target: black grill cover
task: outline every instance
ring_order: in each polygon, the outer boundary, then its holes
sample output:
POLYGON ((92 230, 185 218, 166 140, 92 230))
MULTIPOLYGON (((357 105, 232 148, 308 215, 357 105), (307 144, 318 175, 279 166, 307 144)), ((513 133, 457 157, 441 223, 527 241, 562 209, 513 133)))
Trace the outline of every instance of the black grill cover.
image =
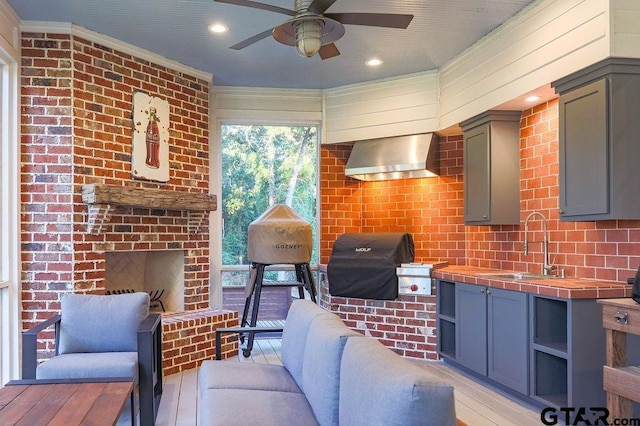
POLYGON ((392 300, 398 298, 398 279, 396 273, 396 267, 403 263, 414 262, 414 244, 411 234, 405 233, 350 233, 342 235, 335 241, 327 268, 330 295, 337 296, 383 300, 392 300))

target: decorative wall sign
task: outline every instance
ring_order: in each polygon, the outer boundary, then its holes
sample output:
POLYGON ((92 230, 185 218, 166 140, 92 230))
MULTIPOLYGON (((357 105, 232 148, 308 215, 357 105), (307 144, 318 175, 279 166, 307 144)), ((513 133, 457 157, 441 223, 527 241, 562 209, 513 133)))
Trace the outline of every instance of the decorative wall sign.
POLYGON ((132 149, 132 174, 134 178, 163 182, 169 182, 169 101, 150 96, 143 92, 133 92, 133 124, 134 122, 132 149))

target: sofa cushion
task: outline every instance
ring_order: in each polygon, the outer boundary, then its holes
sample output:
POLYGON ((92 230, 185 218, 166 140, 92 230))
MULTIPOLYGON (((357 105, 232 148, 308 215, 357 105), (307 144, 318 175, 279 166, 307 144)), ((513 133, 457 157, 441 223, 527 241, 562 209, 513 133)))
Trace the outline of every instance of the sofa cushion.
POLYGON ((341 424, 353 426, 388 425, 432 425, 443 426, 456 424, 454 393, 453 387, 439 382, 426 371, 396 354, 374 339, 362 337, 349 339, 345 346, 341 366, 340 399, 339 419, 341 424))
POLYGON ((292 303, 288 312, 283 331, 281 349, 281 356, 283 364, 287 369, 295 380, 299 387, 302 387, 302 380, 303 360, 305 349, 307 334, 311 323, 314 318, 319 315, 332 315, 308 299, 297 300, 292 303))
POLYGON ((266 390, 285 392, 301 393, 301 391, 292 377, 283 365, 261 364, 245 362, 223 361, 204 361, 202 364, 198 373, 198 386, 201 392, 205 389, 220 388, 266 390))
POLYGON ((302 388, 315 414, 316 418, 321 425, 338 425, 340 366, 341 359, 345 343, 349 337, 362 336, 345 326, 338 316, 329 313, 315 318, 309 328, 304 356, 303 383, 302 388))
POLYGON ((130 352, 137 351, 137 332, 141 323, 149 314, 149 294, 140 292, 117 295, 92 295, 66 294, 61 300, 61 311, 60 336, 58 354, 93 352, 130 352))
POLYGON ((318 425, 314 417, 313 412, 303 394, 297 393, 241 389, 206 389, 201 394, 201 398, 199 402, 200 412, 200 426, 244 426, 249 425, 272 426, 295 426, 318 425))
POLYGON ((40 364, 36 370, 36 379, 54 379, 87 378, 130 377, 137 380, 137 352, 112 352, 108 353, 87 353, 65 354, 56 356, 40 364))

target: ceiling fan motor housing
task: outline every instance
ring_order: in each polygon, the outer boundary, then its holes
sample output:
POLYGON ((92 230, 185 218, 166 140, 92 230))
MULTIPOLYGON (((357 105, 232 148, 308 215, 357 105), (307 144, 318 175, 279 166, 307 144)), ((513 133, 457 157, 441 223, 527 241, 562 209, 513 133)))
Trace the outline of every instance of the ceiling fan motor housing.
POLYGON ((297 14, 301 14, 305 12, 307 12, 309 7, 312 2, 312 0, 295 0, 295 5, 294 7, 297 14))

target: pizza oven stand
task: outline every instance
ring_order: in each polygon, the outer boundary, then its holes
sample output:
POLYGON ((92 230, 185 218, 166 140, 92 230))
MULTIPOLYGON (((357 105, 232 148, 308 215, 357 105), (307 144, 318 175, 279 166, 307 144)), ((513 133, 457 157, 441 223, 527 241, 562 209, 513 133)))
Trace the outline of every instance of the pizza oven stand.
MULTIPOLYGON (((257 327, 258 313, 261 293, 263 288, 292 287, 297 287, 300 300, 305 298, 304 290, 306 289, 309 294, 312 301, 316 304, 316 292, 311 270, 309 263, 300 263, 294 264, 296 276, 296 281, 273 281, 264 279, 265 268, 271 265, 259 263, 251 263, 251 270, 249 287, 253 290, 247 294, 241 323, 241 327, 257 327), (250 306, 253 298, 252 307, 250 306)), ((242 348, 243 356, 248 358, 251 353, 255 336, 255 332, 249 331, 246 334, 247 341, 246 346, 242 348)), ((240 336, 241 343, 244 343, 245 335, 240 336)))

